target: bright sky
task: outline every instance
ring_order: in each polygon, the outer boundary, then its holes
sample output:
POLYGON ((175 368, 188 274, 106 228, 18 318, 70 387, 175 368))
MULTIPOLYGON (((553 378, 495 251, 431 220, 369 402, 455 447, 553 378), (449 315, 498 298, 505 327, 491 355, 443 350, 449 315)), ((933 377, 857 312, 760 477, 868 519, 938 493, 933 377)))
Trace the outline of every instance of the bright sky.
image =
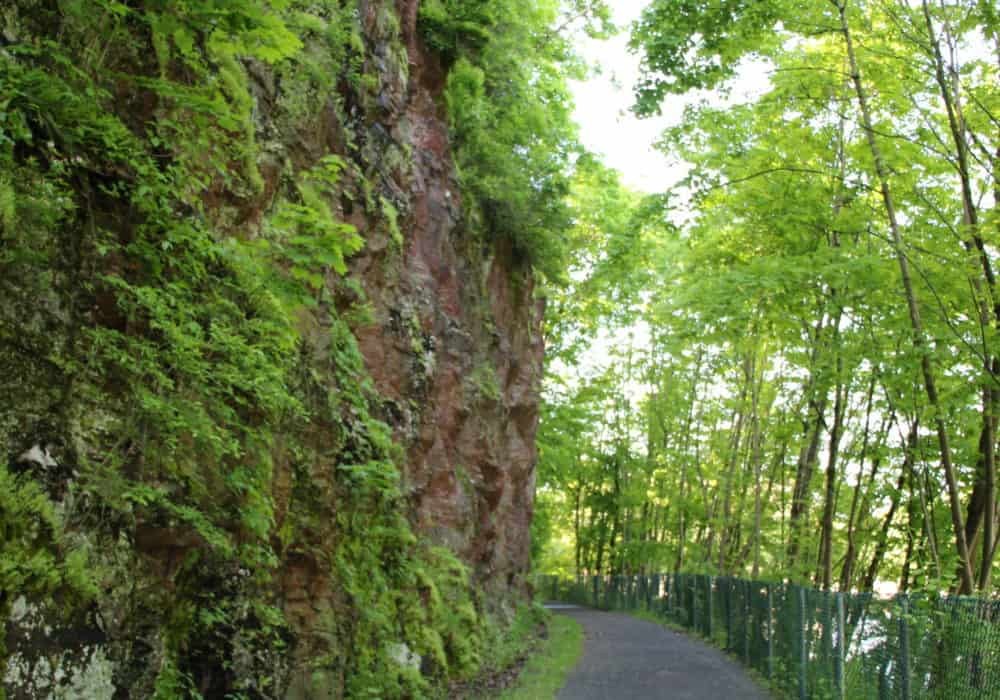
MULTIPOLYGON (((615 23, 624 30, 617 36, 605 41, 583 39, 579 47, 585 58, 601 67, 601 74, 571 85, 576 103, 575 117, 581 128, 581 140, 590 150, 603 156, 605 164, 621 172, 624 184, 642 192, 659 193, 668 190, 687 174, 684 162, 670 162, 666 156, 652 148, 664 129, 680 122, 686 105, 705 99, 714 104, 721 104, 725 101, 717 95, 702 93, 669 98, 662 107, 662 116, 639 120, 629 111, 632 101, 633 87, 639 76, 639 58, 627 50, 629 25, 638 18, 649 0, 609 0, 615 23)), ((767 85, 767 65, 749 63, 740 73, 729 102, 741 101, 762 91, 767 85)))
POLYGON ((639 120, 629 110, 632 100, 632 89, 639 76, 638 57, 627 50, 628 26, 639 17, 648 0, 611 0, 615 23, 624 30, 617 36, 606 41, 584 40, 579 48, 585 58, 601 67, 601 73, 584 82, 573 82, 572 87, 576 104, 576 120, 580 124, 582 142, 591 150, 602 155, 605 163, 621 172, 626 185, 647 192, 663 192, 680 179, 685 173, 683 166, 671 166, 665 156, 653 149, 653 144, 666 127, 680 120, 683 103, 679 100, 667 107, 662 117, 639 120))

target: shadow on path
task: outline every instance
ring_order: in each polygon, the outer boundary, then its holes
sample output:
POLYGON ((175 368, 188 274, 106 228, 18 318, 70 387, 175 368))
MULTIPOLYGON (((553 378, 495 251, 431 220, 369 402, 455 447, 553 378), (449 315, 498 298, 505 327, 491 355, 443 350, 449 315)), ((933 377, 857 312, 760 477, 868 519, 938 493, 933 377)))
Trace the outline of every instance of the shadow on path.
POLYGON ((583 656, 557 697, 563 700, 769 700, 770 696, 753 682, 744 670, 720 651, 656 624, 621 613, 605 612, 591 609, 559 606, 554 612, 571 616, 582 625, 585 633, 583 656))

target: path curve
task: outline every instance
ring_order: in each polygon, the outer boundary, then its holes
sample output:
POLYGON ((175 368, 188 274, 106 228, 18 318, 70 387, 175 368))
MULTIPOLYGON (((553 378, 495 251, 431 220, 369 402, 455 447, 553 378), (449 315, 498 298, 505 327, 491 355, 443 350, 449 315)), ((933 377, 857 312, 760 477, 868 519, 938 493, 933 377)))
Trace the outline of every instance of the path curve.
POLYGON ((555 612, 568 615, 581 624, 585 633, 583 656, 556 697, 561 700, 769 700, 770 696, 752 681, 744 670, 720 651, 649 621, 645 621, 626 614, 560 606, 555 612))

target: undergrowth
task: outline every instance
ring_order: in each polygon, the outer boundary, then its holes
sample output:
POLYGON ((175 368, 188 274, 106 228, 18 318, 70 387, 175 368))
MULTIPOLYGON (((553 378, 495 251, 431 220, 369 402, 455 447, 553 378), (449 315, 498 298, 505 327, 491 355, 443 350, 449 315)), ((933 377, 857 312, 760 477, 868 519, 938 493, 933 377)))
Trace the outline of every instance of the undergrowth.
POLYGON ((540 642, 529 657, 515 684, 499 695, 499 700, 547 700, 554 697, 565 684, 569 674, 579 661, 583 651, 583 631, 581 626, 569 616, 561 615, 552 615, 548 623, 547 637, 540 642))

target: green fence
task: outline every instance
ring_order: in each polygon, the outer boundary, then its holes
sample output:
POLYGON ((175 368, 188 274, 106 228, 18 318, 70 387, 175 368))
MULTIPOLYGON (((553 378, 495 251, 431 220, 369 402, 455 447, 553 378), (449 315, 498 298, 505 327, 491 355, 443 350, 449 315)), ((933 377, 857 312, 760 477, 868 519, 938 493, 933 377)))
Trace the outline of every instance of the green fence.
POLYGON ((869 593, 853 594, 820 591, 795 585, 701 575, 669 574, 642 576, 589 577, 565 582, 553 577, 544 579, 545 594, 553 599, 611 610, 642 610, 690 629, 732 654, 770 680, 773 686, 795 699, 845 698, 849 700, 965 700, 1000 699, 1000 602, 963 597, 912 595, 883 600, 869 593))

